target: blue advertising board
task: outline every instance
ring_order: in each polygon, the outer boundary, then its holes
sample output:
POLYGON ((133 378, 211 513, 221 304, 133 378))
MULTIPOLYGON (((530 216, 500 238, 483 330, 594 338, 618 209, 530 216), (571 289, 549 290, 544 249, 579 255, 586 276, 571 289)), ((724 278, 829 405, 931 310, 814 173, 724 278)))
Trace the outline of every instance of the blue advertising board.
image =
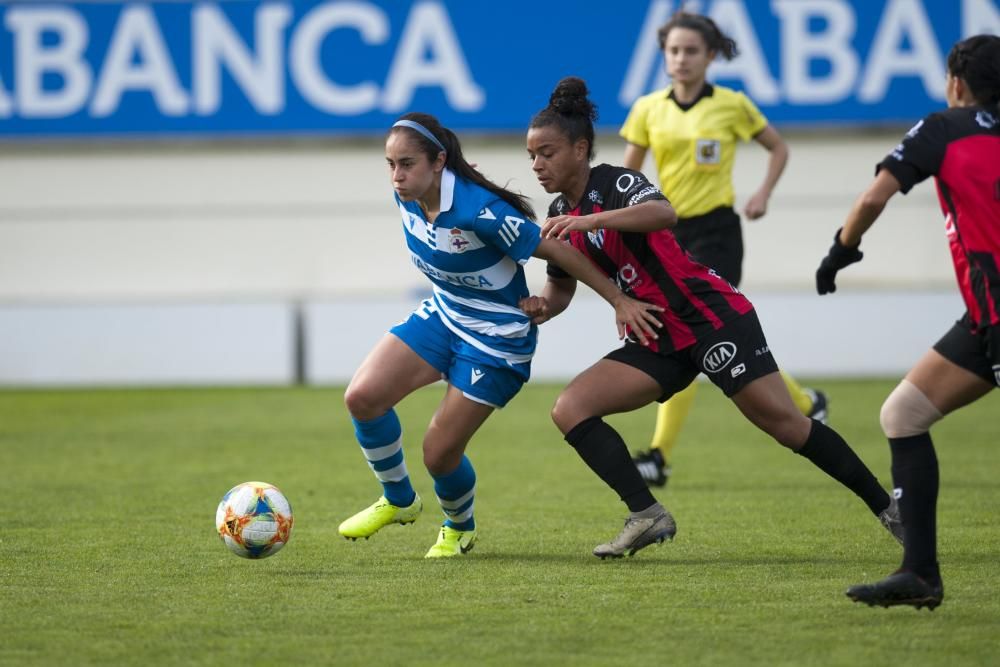
MULTIPOLYGON (((472 0, 345 0, 290 2, 233 0, 218 2, 10 2, 0 6, 0 138, 182 135, 200 137, 306 134, 335 135, 382 132, 398 116, 413 109, 433 113, 454 130, 521 132, 561 77, 574 74, 587 80, 600 110, 599 126, 611 130, 621 125, 634 98, 667 84, 655 31, 680 4, 669 0, 541 2, 513 0, 497 3, 472 0)), ((974 33, 1000 33, 1000 0, 706 0, 684 3, 687 10, 708 13, 739 45, 740 55, 731 62, 716 61, 709 73, 716 82, 745 90, 775 125, 906 123, 942 105, 946 55, 954 41, 974 33)))

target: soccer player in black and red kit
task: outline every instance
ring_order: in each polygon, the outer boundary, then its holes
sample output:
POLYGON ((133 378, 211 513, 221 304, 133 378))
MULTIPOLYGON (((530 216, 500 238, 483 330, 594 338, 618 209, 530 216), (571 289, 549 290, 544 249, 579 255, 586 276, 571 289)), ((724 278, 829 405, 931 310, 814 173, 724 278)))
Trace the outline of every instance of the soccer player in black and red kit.
POLYGON ((894 489, 904 527, 904 558, 898 571, 876 583, 851 587, 846 594, 856 601, 886 606, 904 605, 936 607, 944 598, 936 551, 936 505, 939 483, 938 462, 928 429, 943 416, 986 395, 1000 383, 1000 36, 977 35, 956 43, 949 54, 946 90, 949 109, 923 118, 877 167, 875 180, 857 200, 815 275, 819 294, 834 292, 837 271, 863 258, 858 244, 896 191, 906 193, 916 184, 934 175, 959 287, 967 309, 961 319, 923 356, 888 397, 881 409, 881 426, 890 443, 894 489))
MULTIPOLYGON (((891 532, 899 525, 895 505, 870 471, 836 432, 820 422, 807 418, 796 408, 780 375, 750 301, 713 270, 692 260, 667 229, 677 218, 663 194, 638 171, 603 164, 592 168, 595 110, 583 81, 573 76, 562 80, 551 95, 549 106, 533 117, 526 140, 534 172, 545 191, 561 193, 551 206, 542 234, 565 239, 591 260, 627 294, 663 307, 658 338, 641 343, 631 339, 575 378, 560 395, 552 411, 553 420, 587 465, 616 492, 631 512, 618 537, 594 550, 600 558, 627 556, 652 543, 672 538, 677 529, 672 516, 655 500, 633 463, 624 440, 602 417, 611 414, 632 411, 686 388, 702 371, 726 393, 751 422, 855 492, 891 532)), ((565 310, 575 292, 575 280, 551 264, 542 294, 522 300, 521 307, 539 324, 565 310)))

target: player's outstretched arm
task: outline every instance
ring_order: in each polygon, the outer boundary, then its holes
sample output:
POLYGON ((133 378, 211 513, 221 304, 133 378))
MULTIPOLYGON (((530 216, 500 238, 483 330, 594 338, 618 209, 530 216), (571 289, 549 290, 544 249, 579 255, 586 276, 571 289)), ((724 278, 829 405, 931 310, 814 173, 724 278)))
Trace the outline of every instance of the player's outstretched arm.
POLYGON ((893 195, 900 191, 901 185, 895 176, 887 169, 881 169, 867 189, 859 196, 847 217, 841 235, 841 242, 848 246, 856 246, 860 244, 862 237, 878 218, 893 195))
POLYGON ((859 248, 862 237, 878 218, 891 197, 902 188, 899 182, 887 169, 882 169, 867 189, 858 197, 849 213, 844 225, 835 235, 833 244, 817 270, 816 275, 817 290, 820 295, 836 292, 835 279, 838 271, 853 263, 860 261, 864 255, 859 248))
POLYGON ((574 278, 583 282, 614 307, 619 337, 624 338, 628 330, 634 332, 642 344, 648 344, 649 339, 657 339, 656 329, 663 325, 655 313, 662 311, 662 307, 633 299, 624 294, 616 285, 603 274, 582 254, 570 246, 558 240, 543 238, 534 252, 534 256, 548 261, 560 267, 574 278))
POLYGON ((567 238, 571 230, 588 231, 599 229, 610 229, 622 232, 644 233, 657 231, 674 226, 677 220, 676 212, 667 201, 661 199, 647 201, 631 206, 604 211, 581 216, 572 216, 564 215, 548 218, 542 226, 542 238, 567 238))

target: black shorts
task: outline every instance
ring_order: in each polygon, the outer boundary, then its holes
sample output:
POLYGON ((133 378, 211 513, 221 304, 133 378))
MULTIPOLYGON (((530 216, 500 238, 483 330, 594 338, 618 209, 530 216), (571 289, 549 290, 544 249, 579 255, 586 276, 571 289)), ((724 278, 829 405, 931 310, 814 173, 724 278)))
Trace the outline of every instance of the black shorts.
POLYGON ((953 363, 979 376, 991 384, 1000 384, 1000 378, 995 377, 988 351, 987 329, 977 329, 967 311, 932 348, 953 363))
POLYGON ((702 372, 730 398, 752 381, 779 370, 769 348, 755 312, 751 310, 688 347, 668 353, 655 352, 640 344, 629 341, 622 347, 609 353, 605 358, 623 363, 642 371, 653 378, 663 389, 663 393, 657 400, 663 402, 686 387, 702 372))
POLYGON ((736 287, 741 282, 744 247, 739 215, 730 207, 719 207, 704 215, 680 219, 672 231, 682 248, 689 252, 696 261, 712 269, 736 287))

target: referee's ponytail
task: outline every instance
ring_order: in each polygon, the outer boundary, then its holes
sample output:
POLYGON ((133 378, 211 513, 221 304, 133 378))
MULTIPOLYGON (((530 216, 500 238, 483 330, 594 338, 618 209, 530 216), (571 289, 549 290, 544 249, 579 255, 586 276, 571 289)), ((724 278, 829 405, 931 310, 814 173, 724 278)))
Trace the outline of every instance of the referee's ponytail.
POLYGON ((1000 36, 980 34, 965 39, 956 43, 950 51, 947 61, 948 72, 953 76, 962 79, 968 87, 972 95, 980 105, 993 108, 1000 112, 1000 36))
POLYGON ((699 33, 705 41, 708 50, 722 56, 726 60, 732 60, 739 52, 735 41, 723 33, 712 19, 706 16, 699 14, 677 11, 668 22, 658 29, 657 35, 661 52, 665 48, 668 35, 673 28, 683 28, 693 30, 699 33))
POLYGON ((534 128, 555 125, 567 136, 571 144, 582 138, 588 141, 588 156, 591 161, 594 157, 595 134, 593 124, 598 117, 596 105, 589 99, 586 83, 580 78, 571 76, 561 79, 550 96, 549 105, 534 116, 529 127, 534 128))
POLYGON ((535 219, 535 212, 527 197, 504 188, 490 181, 466 161, 463 155, 459 139, 450 129, 444 127, 434 116, 424 113, 412 112, 402 116, 390 130, 390 134, 397 132, 407 132, 432 162, 436 159, 440 152, 444 151, 446 155, 445 166, 459 177, 477 184, 496 195, 528 218, 535 219), (417 124, 417 128, 398 123, 401 121, 408 121, 417 124), (421 129, 430 133, 432 137, 425 136, 421 129))

